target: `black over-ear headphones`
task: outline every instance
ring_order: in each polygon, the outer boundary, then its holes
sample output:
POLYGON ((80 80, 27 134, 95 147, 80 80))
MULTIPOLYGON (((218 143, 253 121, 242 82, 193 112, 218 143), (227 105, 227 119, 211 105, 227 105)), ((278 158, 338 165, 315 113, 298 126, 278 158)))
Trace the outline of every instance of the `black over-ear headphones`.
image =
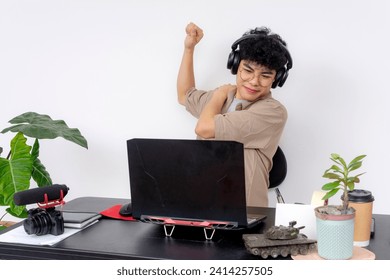
MULTIPOLYGON (((232 50, 228 57, 227 68, 230 69, 232 74, 235 75, 237 74, 238 68, 241 60, 239 51, 237 48, 241 42, 248 39, 253 38, 265 37, 265 34, 248 34, 235 41, 231 46, 232 50)), ((275 80, 272 85, 272 88, 276 88, 277 86, 282 87, 287 79, 289 70, 293 67, 293 62, 290 54, 286 46, 284 46, 279 40, 274 40, 278 42, 281 47, 285 50, 285 54, 287 59, 287 64, 276 72, 275 80)))

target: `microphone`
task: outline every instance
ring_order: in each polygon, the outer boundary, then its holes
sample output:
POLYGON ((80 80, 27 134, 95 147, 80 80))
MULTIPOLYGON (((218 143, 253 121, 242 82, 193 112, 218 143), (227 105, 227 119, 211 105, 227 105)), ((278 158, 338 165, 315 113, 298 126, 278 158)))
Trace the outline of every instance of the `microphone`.
POLYGON ((31 204, 36 203, 42 203, 56 200, 61 199, 67 195, 69 188, 65 185, 54 184, 56 185, 37 188, 29 190, 21 191, 14 194, 14 203, 19 206, 31 204))

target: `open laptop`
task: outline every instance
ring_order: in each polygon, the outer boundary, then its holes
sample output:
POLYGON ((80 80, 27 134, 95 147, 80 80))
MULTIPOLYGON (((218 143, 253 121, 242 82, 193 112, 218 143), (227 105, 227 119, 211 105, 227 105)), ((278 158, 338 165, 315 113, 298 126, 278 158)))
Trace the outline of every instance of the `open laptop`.
POLYGON ((174 139, 145 139, 135 138, 127 141, 132 209, 132 216, 143 221, 164 224, 168 223, 177 224, 205 226, 216 228, 230 229, 251 227, 257 224, 267 216, 247 213, 245 189, 244 156, 243 144, 232 141, 188 140, 174 139))

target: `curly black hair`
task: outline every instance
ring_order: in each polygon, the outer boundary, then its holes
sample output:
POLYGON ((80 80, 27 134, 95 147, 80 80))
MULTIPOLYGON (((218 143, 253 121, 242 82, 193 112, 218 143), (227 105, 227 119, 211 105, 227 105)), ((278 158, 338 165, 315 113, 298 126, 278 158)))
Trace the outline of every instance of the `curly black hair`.
POLYGON ((243 34, 243 37, 252 34, 257 34, 262 35, 253 37, 249 36, 248 39, 243 40, 239 45, 239 52, 241 60, 248 60, 267 67, 270 69, 277 71, 285 66, 288 60, 286 50, 283 46, 287 47, 286 43, 278 34, 272 33, 270 29, 266 27, 259 27, 251 30, 243 34))

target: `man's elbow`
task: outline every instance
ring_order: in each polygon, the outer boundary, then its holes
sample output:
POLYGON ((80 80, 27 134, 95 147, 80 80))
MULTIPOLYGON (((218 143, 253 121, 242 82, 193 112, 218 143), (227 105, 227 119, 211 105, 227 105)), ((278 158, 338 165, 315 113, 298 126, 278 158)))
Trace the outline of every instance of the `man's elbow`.
POLYGON ((199 123, 198 123, 195 128, 195 131, 196 135, 204 139, 208 139, 216 137, 215 136, 215 130, 213 125, 207 125, 199 123))
POLYGON ((177 99, 179 104, 185 106, 185 104, 186 96, 184 95, 185 96, 181 95, 178 95, 178 98, 177 99))

